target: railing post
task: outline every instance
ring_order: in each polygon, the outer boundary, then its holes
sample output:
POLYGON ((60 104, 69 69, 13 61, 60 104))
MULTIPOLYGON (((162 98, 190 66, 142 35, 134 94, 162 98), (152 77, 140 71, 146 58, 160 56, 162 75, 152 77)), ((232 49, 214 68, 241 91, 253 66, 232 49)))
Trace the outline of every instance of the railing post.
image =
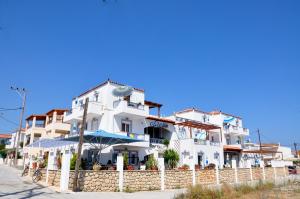
POLYGON ((123 190, 123 167, 124 161, 123 163, 123 158, 122 154, 118 154, 117 159, 117 171, 119 171, 119 191, 122 192, 123 190))
POLYGON ((237 185, 238 181, 238 171, 236 167, 234 168, 235 176, 235 182, 237 185))

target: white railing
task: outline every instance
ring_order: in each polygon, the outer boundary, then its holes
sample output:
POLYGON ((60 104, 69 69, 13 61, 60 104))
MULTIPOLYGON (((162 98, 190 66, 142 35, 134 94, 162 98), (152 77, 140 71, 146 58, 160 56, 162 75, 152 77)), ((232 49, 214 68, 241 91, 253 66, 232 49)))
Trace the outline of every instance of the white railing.
POLYGON ((163 140, 165 139, 154 138, 150 138, 150 143, 155 144, 163 144, 163 140))
POLYGON ((194 143, 200 145, 207 145, 207 140, 194 139, 194 143))

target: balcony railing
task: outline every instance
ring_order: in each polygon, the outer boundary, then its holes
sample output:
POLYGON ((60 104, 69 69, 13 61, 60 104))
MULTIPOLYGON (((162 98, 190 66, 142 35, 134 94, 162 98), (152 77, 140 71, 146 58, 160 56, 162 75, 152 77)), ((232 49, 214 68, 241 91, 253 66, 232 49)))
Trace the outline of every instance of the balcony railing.
POLYGON ((200 145, 207 145, 207 140, 194 139, 194 143, 200 145))
POLYGON ((113 107, 116 108, 120 105, 124 103, 128 104, 127 105, 127 107, 141 110, 144 110, 144 105, 140 103, 136 103, 123 100, 118 100, 113 102, 113 107))
POLYGON ((156 138, 150 138, 150 143, 153 144, 163 144, 164 139, 156 138))

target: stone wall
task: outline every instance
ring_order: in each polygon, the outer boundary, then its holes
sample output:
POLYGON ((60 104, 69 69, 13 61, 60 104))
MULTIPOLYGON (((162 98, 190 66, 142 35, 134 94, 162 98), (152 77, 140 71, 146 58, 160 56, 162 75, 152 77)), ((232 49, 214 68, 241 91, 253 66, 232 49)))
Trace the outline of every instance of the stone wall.
POLYGON ((175 189, 189 187, 187 186, 192 185, 192 171, 190 170, 183 171, 177 170, 166 170, 165 173, 165 189, 175 189))
POLYGON ((263 169, 261 168, 252 168, 253 181, 254 180, 263 180, 263 169))
POLYGON ((205 170, 201 170, 195 171, 196 184, 208 185, 215 184, 217 183, 216 174, 216 170, 214 169, 209 169, 205 170))
MULTIPOLYGON (((119 177, 119 173, 120 172, 107 170, 108 171, 95 171, 81 170, 79 173, 79 179, 80 190, 86 192, 109 192, 118 191, 119 177)), ((69 184, 69 189, 72 190, 73 185, 74 171, 70 171, 69 184)))
POLYGON ((126 191, 143 191, 156 190, 160 190, 161 188, 161 179, 160 172, 158 171, 124 171, 123 190, 126 191))
POLYGON ((251 176, 250 169, 248 168, 240 168, 238 169, 237 170, 238 182, 242 183, 246 182, 251 181, 251 176))
POLYGON ((224 169, 219 171, 220 179, 220 183, 223 184, 225 183, 230 184, 235 183, 235 170, 231 169, 224 169))
POLYGON ((273 180, 274 178, 274 168, 270 167, 266 167, 265 170, 265 176, 266 180, 273 180))
POLYGON ((49 170, 48 173, 48 185, 53 186, 59 187, 60 186, 60 182, 61 172, 60 170, 49 170))
MULTIPOLYGON (((79 171, 79 180, 80 190, 87 192, 110 192, 119 191, 119 172, 117 171, 106 170, 96 171, 79 171)), ((140 191, 161 190, 161 171, 139 171, 124 171, 123 176, 123 191, 140 191)), ((237 170, 231 169, 223 169, 218 171, 219 175, 218 178, 220 184, 232 184, 236 182, 236 176, 238 183, 245 183, 251 181, 251 171, 252 169, 252 176, 253 180, 264 180, 263 169, 261 168, 254 168, 250 169, 246 168, 238 168, 237 170)), ((185 188, 192 184, 193 178, 193 172, 190 170, 165 170, 164 185, 165 189, 172 189, 185 188)), ((199 170, 195 171, 195 183, 205 185, 217 185, 217 173, 215 169, 211 170, 199 170)), ((275 179, 275 175, 274 171, 276 171, 276 178, 284 177, 288 175, 286 168, 264 168, 266 180, 272 181, 275 179)), ((59 171, 49 170, 48 184, 53 186, 60 187, 60 178, 61 172, 59 171)), ((69 181, 69 189, 72 189, 74 175, 74 171, 71 171, 69 181)), ((46 181, 46 170, 42 168, 42 181, 46 181)))
POLYGON ((279 177, 285 177, 286 175, 285 171, 285 167, 279 168, 281 167, 277 168, 276 169, 276 176, 279 177))

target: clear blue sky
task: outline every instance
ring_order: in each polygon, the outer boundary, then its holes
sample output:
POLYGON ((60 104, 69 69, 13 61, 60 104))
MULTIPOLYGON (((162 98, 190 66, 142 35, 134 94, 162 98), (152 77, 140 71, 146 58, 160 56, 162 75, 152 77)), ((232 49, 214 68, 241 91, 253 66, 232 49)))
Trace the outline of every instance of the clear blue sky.
MULTIPOLYGON (((300 77, 300 1, 277 1, 273 0, 229 1, 171 0, 107 0, 107 4, 98 0, 0 0, 0 65, 1 69, 0 88, 0 107, 16 107, 21 102, 17 95, 8 89, 12 85, 28 88, 28 99, 26 115, 33 113, 43 113, 52 108, 59 107, 70 107, 72 98, 89 88, 94 86, 108 78, 146 90, 146 98, 164 104, 163 113, 167 114, 192 106, 207 111, 217 108, 225 112, 242 116, 246 127, 250 128, 253 140, 256 140, 256 129, 261 128, 263 142, 280 142, 289 146, 294 140, 300 142, 300 77)), ((0 119, 0 131, 11 129, 15 126, 0 119)), ((5 117, 18 123, 18 112, 6 112, 5 117)))

